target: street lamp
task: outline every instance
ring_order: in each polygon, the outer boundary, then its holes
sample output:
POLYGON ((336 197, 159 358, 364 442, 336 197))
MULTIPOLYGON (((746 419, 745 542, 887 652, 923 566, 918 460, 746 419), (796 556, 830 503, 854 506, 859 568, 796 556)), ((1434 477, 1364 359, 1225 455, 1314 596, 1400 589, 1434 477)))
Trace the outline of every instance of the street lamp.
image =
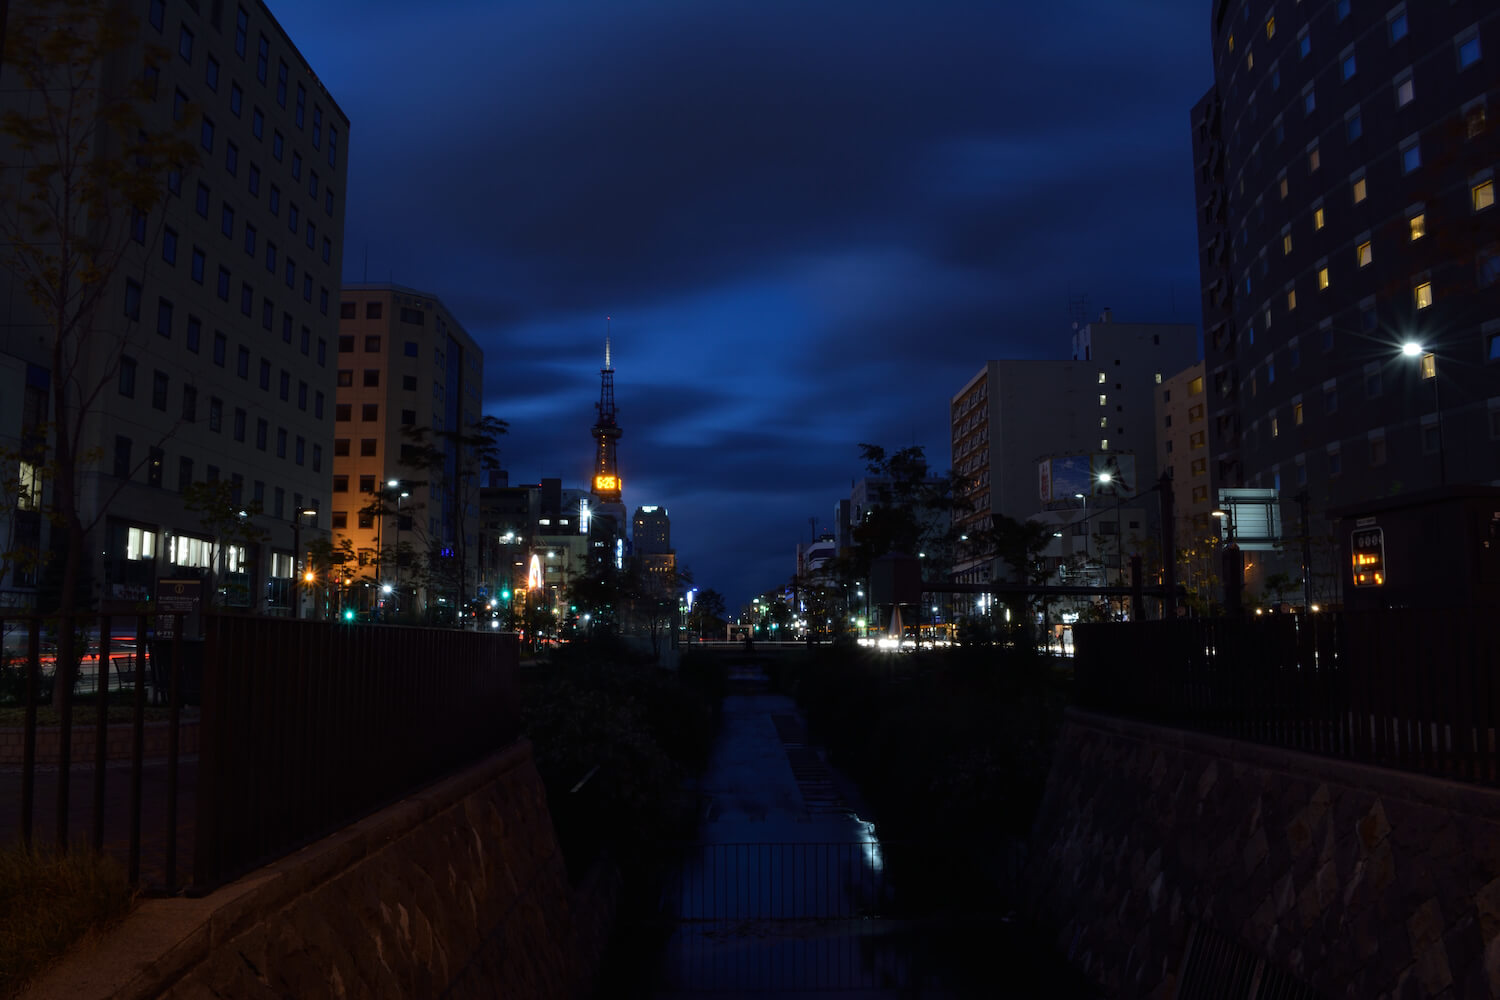
POLYGON ((1241 610, 1244 581, 1244 566, 1241 552, 1236 540, 1235 526, 1232 506, 1227 510, 1215 510, 1211 512, 1212 516, 1226 521, 1227 539, 1223 553, 1223 570, 1224 600, 1226 613, 1236 617, 1241 610))
MULTIPOLYGON (((291 524, 293 531, 292 591, 293 619, 301 618, 301 584, 302 580, 298 566, 301 556, 300 535, 303 518, 309 516, 316 518, 318 511, 314 508, 308 508, 295 511, 291 524)), ((311 582, 311 575, 309 570, 309 582, 311 582)))
POLYGON ((1087 513, 1087 503, 1088 497, 1083 493, 1075 493, 1074 498, 1082 500, 1082 513, 1081 522, 1084 528, 1085 546, 1085 553, 1084 572, 1088 573, 1088 565, 1090 558, 1090 549, 1089 534, 1087 522, 1088 518, 1087 513))
POLYGON ((1440 485, 1446 485, 1445 449, 1442 426, 1442 417, 1435 354, 1427 350, 1422 344, 1412 341, 1408 341, 1402 344, 1401 352, 1404 356, 1419 359, 1420 376, 1423 381, 1431 381, 1433 387, 1439 463, 1440 485))

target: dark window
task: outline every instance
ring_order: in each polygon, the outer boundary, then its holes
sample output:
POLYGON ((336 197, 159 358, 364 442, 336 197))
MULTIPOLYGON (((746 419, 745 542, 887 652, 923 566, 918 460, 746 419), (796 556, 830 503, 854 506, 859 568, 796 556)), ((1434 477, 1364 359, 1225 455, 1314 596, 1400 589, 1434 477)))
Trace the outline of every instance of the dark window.
POLYGON ((262 418, 258 418, 256 432, 256 446, 258 450, 266 450, 268 442, 269 432, 268 420, 262 418))
MULTIPOLYGON (((320 473, 322 464, 322 446, 318 444, 314 444, 312 450, 312 470, 320 473)), ((301 439, 299 437, 299 449, 301 439)))
POLYGON ((254 294, 253 287, 250 283, 242 281, 241 308, 242 315, 249 316, 253 314, 253 298, 254 294))
POLYGON ((272 151, 273 159, 279 162, 283 161, 284 147, 284 139, 282 135, 279 131, 273 131, 272 151))
POLYGON ((269 332, 273 329, 274 323, 274 305, 271 299, 264 298, 262 304, 262 325, 263 329, 269 332))
POLYGON ((321 144, 322 116, 322 108, 314 104, 313 117, 312 144, 314 149, 319 149, 321 144))
POLYGON ((180 122, 185 118, 188 101, 187 95, 182 90, 178 89, 174 92, 173 111, 173 120, 180 122))
POLYGON ((319 294, 319 309, 321 315, 327 316, 329 309, 329 301, 330 295, 329 290, 325 287, 320 287, 319 294))
POLYGON ((419 356, 419 344, 415 341, 404 341, 404 356, 414 358, 419 356))
POLYGON ((243 408, 236 408, 234 412, 233 427, 233 437, 236 442, 244 443, 246 437, 246 430, 248 419, 248 414, 243 408))
POLYGON ((229 270, 221 265, 218 271, 217 294, 220 299, 227 302, 229 299, 231 276, 229 270))
POLYGON ((278 428, 276 439, 276 456, 283 459, 287 457, 288 431, 284 428, 278 428))
POLYGON ((296 89, 295 118, 296 125, 299 129, 304 127, 306 98, 306 91, 303 85, 299 83, 296 89))
POLYGON ((269 41, 265 35, 261 34, 258 41, 258 48, 256 72, 257 81, 263 84, 267 82, 269 57, 269 41))
POLYGON ((373 515, 370 511, 360 510, 357 514, 358 527, 362 529, 368 529, 373 527, 373 515))
POLYGON ((321 258, 324 263, 331 263, 331 241, 328 237, 324 237, 322 241, 321 252, 321 258))
POLYGON ((247 255, 254 256, 256 249, 257 231, 255 227, 247 223, 245 227, 244 242, 244 250, 247 255))
POLYGON ((357 304, 354 302, 342 302, 340 309, 340 319, 355 319, 357 311, 357 304))
POLYGON ((250 357, 250 353, 247 347, 242 346, 238 348, 237 357, 237 376, 243 379, 248 379, 250 357))
POLYGON ((338 403, 335 408, 335 421, 342 422, 347 422, 352 420, 352 408, 351 404, 338 403))
POLYGON ((340 354, 351 353, 355 350, 355 337, 351 335, 341 335, 338 339, 338 350, 340 354))
POLYGON ((191 277, 197 283, 202 284, 204 277, 204 273, 206 262, 206 255, 202 248, 195 246, 192 251, 191 266, 191 277))
POLYGON ((269 210, 274 217, 279 214, 280 200, 280 192, 278 186, 273 184, 270 188, 269 193, 269 210))
POLYGON ((236 54, 243 58, 246 52, 248 20, 248 15, 244 7, 238 7, 236 17, 236 26, 234 47, 236 54))
POLYGON ((296 202, 289 202, 288 225, 289 230, 295 234, 298 230, 299 216, 299 210, 296 202))
POLYGON ((136 363, 132 357, 121 356, 118 378, 118 390, 119 394, 128 398, 134 398, 135 385, 136 363))
POLYGON ((334 213, 334 194, 332 188, 326 188, 324 198, 325 213, 331 217, 334 213))
POLYGON ((218 88, 219 78, 219 64, 215 58, 211 55, 207 57, 205 69, 205 82, 209 89, 216 92, 218 88))
POLYGON ((331 516, 332 528, 340 530, 347 530, 347 511, 334 511, 331 516))
POLYGON ((266 270, 274 275, 276 271, 277 261, 277 249, 275 243, 268 240, 266 246, 264 259, 266 270))
POLYGON ((379 404, 373 403, 362 404, 362 409, 361 420, 365 422, 375 422, 379 420, 379 404))
POLYGON ((328 137, 328 154, 327 161, 329 166, 336 166, 337 156, 337 148, 338 134, 336 130, 330 127, 328 137))
POLYGON ((187 349, 195 354, 199 351, 201 335, 201 322, 198 317, 189 314, 187 319, 185 341, 187 349))
POLYGON ((179 54, 184 61, 191 63, 193 47, 195 37, 192 31, 184 25, 180 28, 179 43, 179 54))
POLYGON ((364 351, 367 353, 379 353, 381 350, 381 337, 378 335, 369 335, 364 338, 364 351))
POLYGON ((269 361, 263 358, 260 362, 259 369, 259 387, 265 391, 269 391, 271 380, 271 366, 269 361))
POLYGON ((172 333, 174 306, 171 301, 161 298, 159 300, 157 330, 158 334, 169 339, 172 333))
POLYGON ((170 193, 174 195, 180 196, 181 192, 182 172, 180 168, 174 167, 168 171, 167 180, 167 186, 170 193))
POLYGON ((227 202, 223 204, 221 211, 221 232, 227 237, 232 237, 234 233, 235 219, 234 209, 227 202))
POLYGON ((327 341, 320 338, 317 345, 317 364, 321 367, 326 365, 327 345, 327 341))
POLYGON ((152 407, 164 413, 167 409, 169 386, 169 379, 168 374, 160 370, 154 370, 152 388, 152 407))
POLYGON ((365 314, 367 319, 378 319, 382 318, 382 302, 373 301, 366 304, 366 312, 365 314))
POLYGON ((400 311, 400 318, 402 322, 420 326, 425 325, 425 313, 421 310, 409 308, 402 308, 400 311))
POLYGON ((290 313, 283 313, 282 336, 283 342, 288 344, 292 343, 293 335, 293 320, 290 313))
POLYGON ((255 196, 259 194, 261 175, 260 170, 257 165, 250 163, 247 175, 247 186, 250 193, 255 196))
POLYGON ((211 118, 203 117, 200 127, 200 144, 205 151, 212 152, 214 139, 214 124, 211 118))
POLYGON ((294 462, 299 466, 303 465, 305 461, 305 451, 306 445, 305 438, 301 436, 297 436, 295 440, 294 462))
POLYGON ((209 429, 217 433, 222 431, 223 401, 216 397, 211 397, 209 403, 209 429))
POLYGON ((195 208, 200 217, 207 218, 208 216, 210 200, 210 190, 206 185, 200 182, 198 185, 195 203, 195 208))
POLYGON ((124 479, 130 477, 131 467, 131 453, 132 443, 130 438, 118 434, 115 438, 114 457, 114 476, 124 479))
POLYGON ((178 235, 174 229, 169 227, 164 229, 162 245, 162 258, 166 263, 175 265, 177 249, 178 235))
POLYGON ((149 7, 149 23, 160 32, 163 28, 165 4, 165 0, 151 0, 149 7))
POLYGON ((222 367, 226 364, 227 344, 227 337, 221 332, 215 331, 214 338, 213 359, 215 364, 222 367))
POLYGON ((337 373, 337 385, 340 387, 352 387, 353 383, 353 370, 339 370, 337 373))
POLYGON ((163 484, 163 469, 165 456, 163 450, 152 446, 148 451, 148 462, 147 469, 149 486, 160 488, 163 484))
POLYGON ((319 178, 316 171, 310 171, 309 176, 308 193, 311 198, 316 199, 318 194, 319 178))
POLYGON ((237 145, 229 141, 226 145, 225 166, 228 173, 232 176, 237 175, 238 153, 239 153, 237 145))
POLYGON ((402 389, 405 391, 415 391, 417 388, 417 377, 413 375, 404 375, 402 378, 402 389))
POLYGON ((298 387, 298 397, 297 404, 299 409, 304 411, 307 409, 308 393, 308 384, 304 381, 299 380, 298 387))
POLYGON ((292 158, 292 176, 296 179, 300 181, 302 168, 302 160, 300 153, 294 152, 292 158))
POLYGON ((264 114, 260 108, 257 106, 252 109, 252 134, 258 139, 263 138, 264 126, 264 114))
POLYGON ((377 369, 365 369, 363 372, 363 387, 378 387, 380 383, 380 371, 377 369))
POLYGON ((401 424, 404 426, 415 426, 416 422, 416 410, 405 409, 401 411, 401 424))
POLYGON ((363 457, 373 457, 377 455, 377 439, 373 438, 362 438, 360 444, 360 455, 363 457))
POLYGON ((142 286, 135 281, 127 279, 124 306, 124 314, 127 318, 139 321, 140 313, 142 294, 142 286))
POLYGON ((312 275, 304 273, 302 295, 304 301, 311 302, 312 298, 312 275))
POLYGON ((279 372, 278 396, 283 401, 289 401, 290 397, 290 373, 284 369, 279 372))
POLYGON ((375 477, 372 475, 363 475, 359 477, 359 492, 372 494, 374 490, 375 477))
MULTIPOLYGON (((305 244, 307 248, 312 249, 315 245, 316 241, 315 224, 309 220, 305 227, 305 244)), ((326 306, 324 311, 326 312, 326 306)))
MULTIPOLYGON (((300 351, 305 356, 309 354, 310 331, 308 327, 304 326, 301 330, 300 345, 300 351)), ((320 341, 319 354, 319 364, 323 363, 322 354, 323 356, 324 342, 320 341)))
POLYGON ((242 116, 243 93, 238 84, 232 83, 230 93, 230 107, 232 112, 237 118, 242 116))
POLYGON ((286 108, 289 67, 284 60, 278 60, 278 65, 276 94, 278 106, 286 108))
POLYGON ((296 265, 294 259, 289 256, 286 261, 284 272, 284 282, 289 289, 294 289, 296 282, 296 265))
POLYGON ((314 395, 314 413, 315 417, 321 419, 324 414, 324 394, 320 391, 316 391, 314 395))
POLYGON ((131 228, 131 236, 134 241, 141 244, 145 244, 146 228, 146 214, 137 210, 132 211, 131 228))
POLYGON ((346 457, 350 455, 350 439, 346 438, 337 438, 334 442, 334 455, 338 457, 346 457))
POLYGON ((182 417, 185 421, 192 422, 196 421, 197 390, 194 386, 184 385, 182 391, 182 417))

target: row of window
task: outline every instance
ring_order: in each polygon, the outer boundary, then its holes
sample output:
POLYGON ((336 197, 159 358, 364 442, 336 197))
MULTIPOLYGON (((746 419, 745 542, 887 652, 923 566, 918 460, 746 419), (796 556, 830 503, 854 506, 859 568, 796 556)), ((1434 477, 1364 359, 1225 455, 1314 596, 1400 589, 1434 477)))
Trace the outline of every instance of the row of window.
MULTIPOLYGON (((128 435, 115 435, 112 473, 119 479, 133 479, 137 471, 134 457, 134 442, 128 435)), ((149 446, 144 463, 145 482, 149 486, 162 489, 165 485, 166 454, 160 447, 149 446)), ((178 492, 185 492, 195 481, 195 461, 190 457, 180 456, 178 460, 177 485, 178 492)), ((231 490, 231 502, 237 505, 245 503, 243 474, 235 473, 230 476, 231 490)), ((273 491, 272 516, 279 518, 286 517, 285 490, 278 486, 273 491)), ((256 479, 252 484, 252 495, 250 499, 258 508, 265 505, 266 483, 256 479)), ((315 497, 311 498, 309 505, 304 506, 301 493, 294 493, 292 510, 319 509, 320 501, 315 497)), ((221 469, 216 465, 207 463, 204 481, 211 483, 219 482, 222 477, 221 469)), ((314 462, 320 462, 320 449, 314 445, 314 462)), ((150 552, 145 552, 142 557, 148 557, 150 552)))
MULTIPOLYGON (((127 354, 121 358, 117 377, 117 391, 123 398, 136 398, 137 361, 127 354)), ((159 411, 167 412, 169 408, 170 376, 163 370, 155 369, 152 376, 151 406, 159 411)), ((191 383, 183 383, 179 411, 182 420, 190 423, 198 421, 198 389, 191 383)), ((220 433, 223 423, 223 401, 216 397, 210 397, 207 415, 209 430, 220 433)), ((282 368, 278 382, 278 395, 281 400, 291 402, 291 374, 282 368)), ((300 411, 307 412, 309 407, 309 385, 300 379, 297 383, 296 404, 300 411)), ((240 347, 237 367, 240 378, 249 378, 250 354, 247 348, 240 347)), ((260 387, 267 392, 271 389, 271 364, 262 358, 259 371, 260 387)), ((312 391, 312 411, 316 419, 322 419, 325 407, 322 391, 312 391)), ((243 410, 236 410, 237 419, 235 440, 243 442, 243 410)))
MULTIPOLYGON (((249 14, 242 5, 237 8, 234 51, 242 61, 246 60, 249 31, 249 14)), ((270 40, 263 32, 258 36, 255 72, 257 82, 268 86, 270 54, 270 40)), ((285 59, 278 58, 275 89, 276 104, 284 110, 288 107, 290 68, 285 59)), ((188 23, 179 25, 178 54, 189 66, 193 65, 196 36, 188 23)), ((300 82, 295 85, 293 119, 298 130, 306 128, 308 101, 306 87, 300 82)), ((148 12, 148 21, 160 34, 165 32, 165 0, 151 0, 148 12)), ((211 53, 205 53, 205 85, 217 93, 219 81, 219 63, 211 53)), ((320 149, 323 141, 322 107, 313 103, 311 140, 314 149, 320 149)), ((327 162, 330 167, 337 166, 338 146, 338 130, 331 125, 327 130, 327 162)), ((239 116, 242 99, 238 85, 232 84, 231 109, 239 116)))
MULTIPOLYGON (((158 335, 170 340, 174 335, 176 308, 172 300, 159 296, 157 309, 156 328, 158 335)), ((127 278, 124 306, 124 316, 133 321, 141 321, 143 292, 141 284, 127 278)), ((201 318, 188 313, 184 330, 185 345, 191 353, 200 352, 203 327, 201 318)), ((216 365, 224 367, 227 348, 227 338, 222 332, 215 330, 213 345, 213 360, 216 365)), ((313 338, 310 328, 303 324, 298 341, 300 352, 305 356, 313 356, 313 338)), ((290 313, 282 312, 281 335, 283 342, 289 345, 293 343, 293 318, 290 313)), ((272 330, 275 310, 271 299, 265 299, 262 304, 262 326, 268 331, 272 330)), ((320 368, 327 364, 327 341, 319 337, 316 341, 316 362, 320 368)), ((242 312, 249 316, 253 307, 253 291, 247 283, 242 291, 242 312)), ((220 297, 227 299, 228 278, 226 274, 222 279, 223 293, 220 297)), ((248 348, 240 347, 241 354, 248 355, 248 348)))

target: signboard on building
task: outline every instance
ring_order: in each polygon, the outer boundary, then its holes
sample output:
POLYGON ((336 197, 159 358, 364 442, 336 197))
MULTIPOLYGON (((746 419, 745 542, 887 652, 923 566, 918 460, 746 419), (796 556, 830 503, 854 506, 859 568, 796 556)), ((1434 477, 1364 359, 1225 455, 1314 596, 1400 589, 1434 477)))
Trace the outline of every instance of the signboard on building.
POLYGON ((1243 551, 1275 551, 1282 547, 1282 527, 1279 496, 1276 489, 1227 488, 1219 490, 1219 507, 1227 516, 1218 519, 1222 539, 1227 543, 1232 537, 1243 551))
POLYGON ((1351 564, 1352 584, 1355 588, 1384 586, 1386 581, 1384 530, 1378 526, 1370 525, 1357 527, 1351 534, 1351 564))
POLYGON ((159 639, 173 638, 176 630, 176 624, 183 616, 196 613, 200 610, 202 587, 201 581, 196 579, 169 579, 161 578, 157 580, 155 610, 157 614, 155 636, 159 639))
POLYGON ((1079 495, 1085 498, 1104 497, 1126 499, 1134 496, 1137 490, 1136 462, 1134 454, 1119 452, 1055 456, 1042 459, 1038 465, 1039 500, 1043 509, 1057 509, 1079 506, 1079 495))

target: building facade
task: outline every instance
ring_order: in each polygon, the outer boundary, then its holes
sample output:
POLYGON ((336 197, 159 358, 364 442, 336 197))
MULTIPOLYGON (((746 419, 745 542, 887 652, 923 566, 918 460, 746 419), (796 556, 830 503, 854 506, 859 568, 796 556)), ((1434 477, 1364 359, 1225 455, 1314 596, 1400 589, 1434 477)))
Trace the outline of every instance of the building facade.
MULTIPOLYGON (((0 351, 25 368, 24 392, 0 399, 12 420, 46 414, 61 378, 75 398, 88 398, 80 441, 83 460, 78 506, 88 532, 90 596, 109 607, 132 608, 151 597, 158 577, 203 578, 231 605, 291 613, 300 545, 327 524, 333 430, 335 307, 339 295, 350 122, 265 6, 258 2, 204 5, 132 0, 135 36, 99 70, 108 96, 143 78, 142 129, 177 131, 196 148, 197 164, 163 173, 164 202, 148 215, 111 217, 107 226, 127 234, 120 263, 98 304, 79 363, 66 372, 53 372, 52 329, 11 273, 0 269, 0 351), (226 483, 225 510, 188 509, 183 497, 195 483, 226 483)), ((0 104, 36 112, 40 104, 9 62, 0 72, 0 104)), ((27 184, 15 148, 0 148, 5 198, 20 197, 27 184)), ((0 585, 19 603, 36 578, 12 573, 0 585)), ((17 524, 45 550, 45 523, 33 530, 24 509, 17 524)), ((28 4, 10 4, 11 36, 28 4)), ((105 133, 97 140, 103 149, 118 149, 122 138, 105 133)))
MULTIPOLYGON (((1107 310, 1098 321, 1073 331, 1071 361, 1021 360, 988 362, 949 402, 953 470, 963 481, 955 524, 962 536, 979 536, 997 514, 1021 521, 1036 518, 1056 525, 1061 535, 1043 556, 1055 567, 1095 564, 1094 577, 1115 579, 1125 555, 1136 554, 1155 536, 1156 499, 1148 495, 1158 476, 1155 407, 1157 390, 1168 374, 1182 370, 1197 357, 1197 330, 1191 325, 1115 323, 1107 310)), ((956 574, 961 582, 987 582, 1007 571, 988 554, 973 548, 961 552, 956 574)))
MULTIPOLYGON (((1500 157, 1500 18, 1485 5, 1215 0, 1210 9, 1215 84, 1192 111, 1213 487, 1276 488, 1284 502, 1301 495, 1314 518, 1313 534, 1326 536, 1326 511, 1351 501, 1458 483, 1494 483, 1500 474, 1500 220, 1494 172, 1500 157)), ((1295 504, 1282 512, 1283 524, 1299 523, 1295 504)))
POLYGON ((459 322, 434 294, 388 284, 357 284, 344 287, 338 327, 331 525, 336 541, 348 540, 357 560, 354 601, 361 611, 390 615, 451 617, 455 603, 476 595, 479 582, 479 492, 483 482, 472 451, 460 438, 471 433, 482 414, 483 354, 459 322))
POLYGON ((632 520, 632 552, 642 570, 647 585, 656 596, 670 596, 678 593, 676 554, 671 545, 669 513, 666 508, 656 505, 645 505, 637 508, 632 520))

